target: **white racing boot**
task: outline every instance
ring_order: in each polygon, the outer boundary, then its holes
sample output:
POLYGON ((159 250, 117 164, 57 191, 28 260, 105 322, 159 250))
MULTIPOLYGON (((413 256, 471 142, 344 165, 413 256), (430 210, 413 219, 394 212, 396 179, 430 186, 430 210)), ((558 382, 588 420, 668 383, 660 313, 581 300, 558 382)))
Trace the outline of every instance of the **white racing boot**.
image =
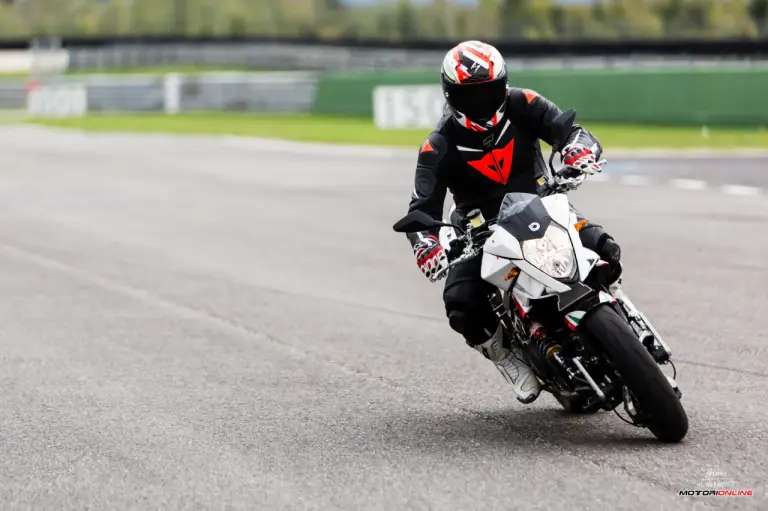
POLYGON ((532 402, 538 397, 541 390, 541 384, 533 371, 510 350, 503 346, 502 341, 504 333, 501 324, 498 329, 488 341, 474 347, 493 363, 508 383, 512 385, 513 390, 521 403, 528 404, 532 402))

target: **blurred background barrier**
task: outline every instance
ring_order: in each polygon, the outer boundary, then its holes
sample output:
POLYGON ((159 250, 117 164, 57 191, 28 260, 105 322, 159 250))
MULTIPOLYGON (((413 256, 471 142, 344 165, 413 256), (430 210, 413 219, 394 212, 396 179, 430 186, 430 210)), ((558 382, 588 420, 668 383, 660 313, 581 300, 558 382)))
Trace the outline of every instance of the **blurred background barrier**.
MULTIPOLYGON (((331 45, 319 40, 313 43, 238 42, 154 43, 150 41, 139 43, 117 42, 95 47, 78 46, 76 42, 67 48, 69 70, 92 70, 129 69, 135 67, 178 66, 229 66, 254 70, 380 70, 425 69, 434 68, 436 62, 440 63, 445 51, 454 42, 448 41, 441 45, 432 43, 435 49, 425 49, 393 46, 385 47, 367 47, 350 40, 347 46, 331 45)), ((685 67, 691 65, 709 65, 732 62, 748 63, 763 60, 761 53, 747 54, 729 53, 721 49, 710 54, 691 53, 691 46, 683 46, 669 54, 627 48, 625 53, 610 54, 618 49, 612 45, 582 48, 583 54, 578 54, 579 47, 554 47, 550 50, 531 51, 531 46, 524 52, 520 48, 499 46, 512 69, 541 68, 685 67)), ((672 50, 663 46, 662 50, 672 50)))
MULTIPOLYGON (((0 80, 0 109, 24 109, 27 102, 27 94, 32 85, 81 84, 87 93, 87 111, 97 113, 126 112, 164 112, 172 114, 190 111, 300 113, 332 116, 348 116, 372 119, 380 129, 427 128, 442 107, 438 71, 369 72, 346 73, 301 71, 291 72, 222 72, 45 76, 0 80)), ((510 81, 512 86, 532 89, 551 99, 564 109, 575 107, 583 121, 628 124, 736 126, 753 127, 768 125, 768 102, 764 100, 768 87, 768 66, 660 69, 561 69, 512 71, 510 81)))
MULTIPOLYGON (((481 39, 496 44, 508 62, 511 85, 536 90, 564 108, 577 108, 580 120, 596 123, 761 128, 768 124, 768 0, 175 0, 167 2, 144 0, 1 0, 0 5, 0 75, 0 109, 25 110, 29 105, 29 93, 37 88, 75 84, 83 86, 85 109, 66 108, 66 96, 50 95, 37 112, 132 113, 180 114, 188 112, 310 113, 316 119, 333 116, 394 131, 406 128, 427 129, 442 108, 438 93, 439 70, 444 52, 460 40, 481 39)), ((250 122, 276 123, 251 116, 250 122)))
POLYGON ((79 46, 75 45, 69 48, 71 70, 126 69, 133 67, 178 66, 229 66, 254 70, 325 70, 396 69, 406 67, 424 68, 433 64, 438 52, 402 49, 372 49, 314 44, 290 44, 250 42, 203 42, 194 44, 181 42, 177 43, 118 43, 97 47, 79 46))
MULTIPOLYGON (((423 69, 432 69, 454 41, 430 42, 428 49, 394 44, 383 46, 364 41, 330 44, 326 41, 297 41, 275 42, 243 41, 180 41, 82 40, 54 40, 35 41, 36 48, 26 50, 27 41, 17 41, 12 45, 21 49, 0 50, 0 73, 8 73, 66 71, 104 71, 159 67, 225 67, 246 70, 334 70, 339 71, 423 69)), ((523 46, 502 44, 498 45, 511 69, 524 69, 680 67, 764 62, 768 49, 756 41, 737 45, 724 42, 702 46, 694 43, 634 44, 623 42, 561 45, 538 43, 523 46)))
POLYGON ((50 86, 80 84, 87 93, 87 111, 92 112, 155 112, 178 113, 186 111, 222 111, 281 112, 302 113, 310 111, 314 102, 315 92, 318 76, 311 72, 285 72, 263 73, 231 72, 213 72, 187 75, 178 73, 133 75, 40 76, 33 79, 20 78, 0 80, 0 108, 11 109, 24 109, 27 101, 27 92, 38 85, 50 86))
MULTIPOLYGON (((510 73, 511 86, 533 89, 557 103, 563 108, 577 108, 581 120, 618 123, 685 125, 721 125, 760 126, 768 124, 768 102, 764 99, 768 91, 768 66, 671 69, 551 70, 524 70, 510 73)), ((313 112, 325 115, 340 115, 373 116, 374 90, 377 86, 394 85, 437 84, 439 71, 422 72, 358 73, 326 73, 320 81, 313 112)))
POLYGON ((61 50, 49 51, 37 54, 29 50, 6 50, 0 52, 0 74, 20 74, 53 73, 66 71, 70 66, 69 57, 70 53, 66 50, 61 50))

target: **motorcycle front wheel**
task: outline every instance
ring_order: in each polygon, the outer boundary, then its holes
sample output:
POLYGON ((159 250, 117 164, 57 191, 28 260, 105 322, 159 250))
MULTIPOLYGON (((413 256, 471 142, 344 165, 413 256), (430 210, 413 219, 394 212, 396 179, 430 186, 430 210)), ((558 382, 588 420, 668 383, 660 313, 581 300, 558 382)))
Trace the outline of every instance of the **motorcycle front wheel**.
POLYGON ((629 325, 611 307, 603 305, 592 311, 584 317, 580 324, 579 330, 586 332, 598 349, 603 352, 619 374, 623 382, 634 396, 641 410, 651 417, 645 426, 662 442, 675 443, 681 441, 686 435, 689 427, 688 418, 680 400, 661 369, 647 350, 637 338, 629 325))

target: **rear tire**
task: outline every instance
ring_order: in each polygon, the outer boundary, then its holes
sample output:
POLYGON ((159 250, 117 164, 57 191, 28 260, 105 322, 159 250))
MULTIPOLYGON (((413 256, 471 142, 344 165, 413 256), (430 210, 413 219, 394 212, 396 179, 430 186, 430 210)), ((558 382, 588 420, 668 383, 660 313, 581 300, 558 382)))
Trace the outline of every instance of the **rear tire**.
POLYGON ((689 425, 687 415, 679 399, 662 371, 648 351, 637 338, 629 326, 611 307, 603 305, 586 315, 581 321, 580 330, 587 332, 600 349, 604 352, 636 399, 641 410, 651 417, 646 427, 662 442, 675 443, 680 441, 686 436, 689 425))

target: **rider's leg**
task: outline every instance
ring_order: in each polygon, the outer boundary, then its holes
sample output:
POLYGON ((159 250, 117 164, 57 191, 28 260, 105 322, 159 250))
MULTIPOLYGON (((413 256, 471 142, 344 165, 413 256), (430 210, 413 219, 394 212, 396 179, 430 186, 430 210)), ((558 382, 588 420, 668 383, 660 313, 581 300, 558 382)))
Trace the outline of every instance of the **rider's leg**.
POLYGON ((452 269, 447 278, 443 297, 447 315, 451 328, 463 336, 467 344, 481 353, 488 359, 493 362, 506 381, 511 384, 518 400, 524 403, 530 403, 539 396, 541 385, 532 370, 518 358, 512 350, 499 320, 492 308, 488 298, 494 287, 480 278, 481 257, 477 257, 452 269))
POLYGON ((618 287, 623 269, 621 263, 621 249, 612 236, 605 231, 601 225, 593 223, 585 218, 576 208, 571 205, 571 211, 576 214, 579 227, 579 233, 582 244, 587 248, 597 253, 602 259, 608 263, 611 270, 611 289, 618 287))

